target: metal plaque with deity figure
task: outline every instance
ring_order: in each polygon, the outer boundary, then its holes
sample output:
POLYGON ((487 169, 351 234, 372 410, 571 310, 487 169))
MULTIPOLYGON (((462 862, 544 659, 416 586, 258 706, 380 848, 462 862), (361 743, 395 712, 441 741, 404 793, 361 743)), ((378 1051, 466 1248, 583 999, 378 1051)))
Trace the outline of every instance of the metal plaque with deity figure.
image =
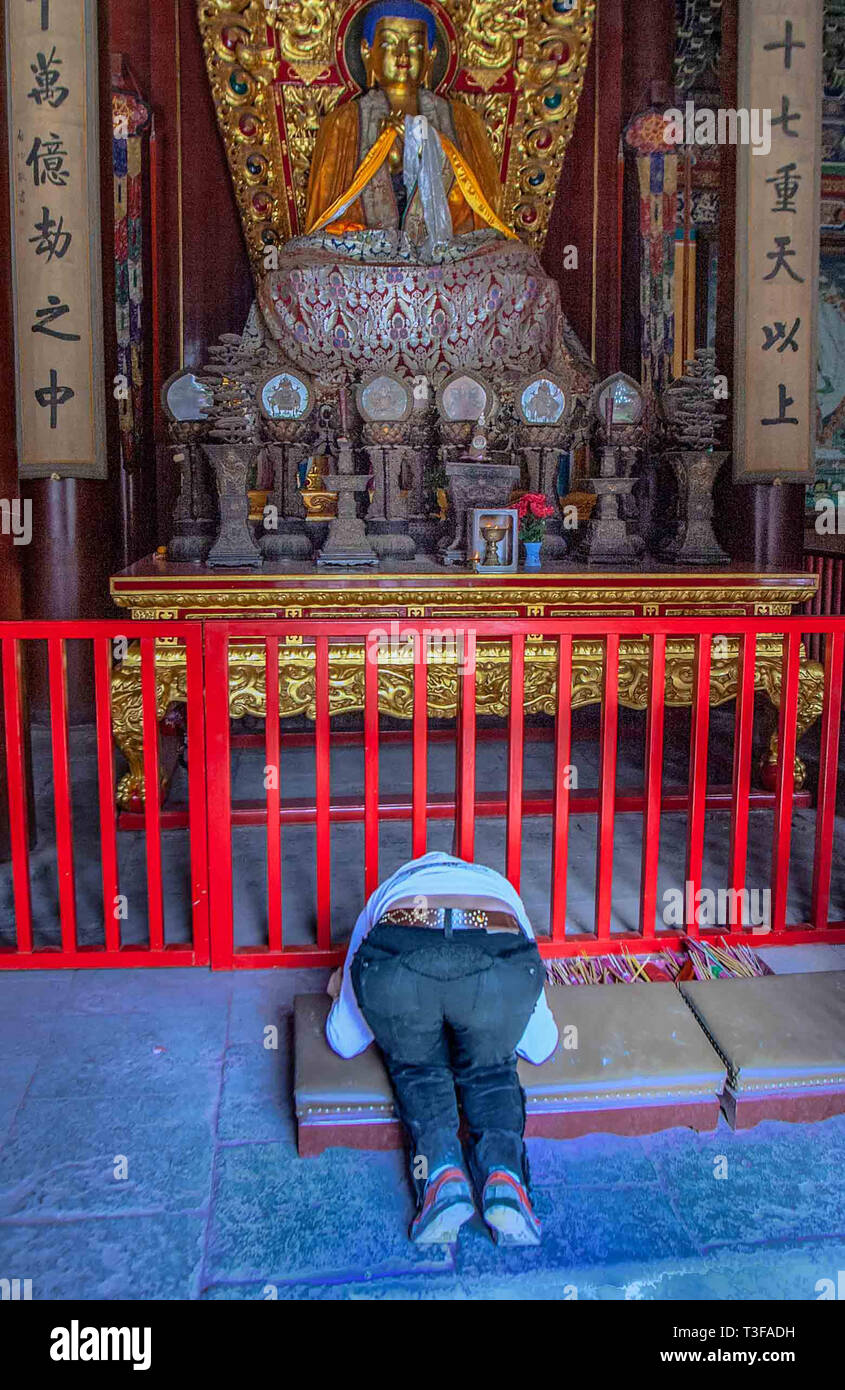
POLYGON ((199 381, 195 373, 189 369, 180 369, 174 373, 164 382, 161 392, 162 407, 169 420, 179 423, 198 422, 204 420, 207 410, 213 405, 213 395, 209 388, 199 381))
POLYGON ((302 420, 306 418, 313 407, 314 401, 313 389, 308 381, 293 372, 276 370, 265 379, 259 390, 259 406, 264 417, 271 420, 302 420))
POLYGON ((613 424, 624 425, 631 425, 639 422, 644 412, 644 398, 640 389, 634 381, 622 373, 616 373, 594 394, 593 408, 599 422, 603 424, 610 418, 613 424))
POLYGON ((58 475, 101 479, 107 476, 102 314, 96 6, 92 0, 6 0, 7 113, 10 149, 12 277, 16 351, 16 403, 19 475, 31 478, 58 475))
POLYGON ((359 411, 365 420, 373 422, 400 422, 409 418, 413 409, 413 393, 409 384, 396 374, 382 373, 359 385, 356 394, 356 399, 359 411))
POLYGON ((569 402, 564 388, 562 384, 546 374, 541 374, 524 385, 517 396, 517 407, 524 422, 529 425, 548 426, 560 423, 566 417, 569 402))
POLYGON ((483 416, 489 419, 492 412, 493 400, 492 394, 484 382, 468 373, 460 373, 451 377, 444 382, 437 394, 437 406, 444 419, 457 422, 477 421, 483 416))

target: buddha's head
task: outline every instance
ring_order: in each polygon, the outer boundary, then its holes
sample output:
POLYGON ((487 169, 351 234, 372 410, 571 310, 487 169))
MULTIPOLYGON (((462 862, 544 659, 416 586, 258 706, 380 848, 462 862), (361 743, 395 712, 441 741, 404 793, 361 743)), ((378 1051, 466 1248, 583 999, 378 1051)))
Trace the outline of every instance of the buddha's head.
POLYGON ((361 49, 368 86, 376 85, 387 88, 399 86, 417 87, 429 83, 433 61, 436 55, 436 29, 432 12, 415 0, 386 0, 370 7, 364 17, 361 49))

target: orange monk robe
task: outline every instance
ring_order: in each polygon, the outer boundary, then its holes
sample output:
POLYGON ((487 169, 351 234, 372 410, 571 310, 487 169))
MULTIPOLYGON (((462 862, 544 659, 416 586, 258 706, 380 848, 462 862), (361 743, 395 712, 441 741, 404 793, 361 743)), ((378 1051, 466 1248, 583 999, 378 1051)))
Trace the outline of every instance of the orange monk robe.
MULTIPOLYGON (((331 111, 323 118, 315 145, 307 196, 305 228, 308 233, 323 214, 352 184, 359 165, 359 121, 356 101, 349 101, 331 111)), ((486 201, 497 216, 501 215, 502 189, 498 169, 481 118, 472 108, 458 101, 450 101, 451 114, 459 150, 474 174, 486 201)), ((487 222, 471 209, 455 180, 447 195, 454 235, 458 235, 485 227, 487 222)), ((335 234, 366 229, 363 207, 358 198, 326 230, 335 234)))

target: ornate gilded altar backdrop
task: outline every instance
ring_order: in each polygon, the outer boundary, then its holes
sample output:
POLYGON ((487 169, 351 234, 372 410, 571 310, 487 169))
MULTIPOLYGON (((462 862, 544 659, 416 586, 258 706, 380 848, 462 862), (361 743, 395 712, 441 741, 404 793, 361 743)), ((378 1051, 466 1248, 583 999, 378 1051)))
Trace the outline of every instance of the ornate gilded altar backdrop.
MULTIPOLYGON (((364 75, 357 49, 364 0, 213 0, 198 0, 198 13, 209 77, 256 281, 265 269, 266 247, 280 245, 303 230, 307 179, 318 128, 324 113, 363 90, 364 75)), ((497 0, 429 0, 437 23, 439 56, 432 79, 434 92, 457 96, 480 111, 499 165, 504 191, 503 214, 522 239, 539 252, 544 241, 561 164, 574 126, 593 30, 595 0, 521 0, 506 5, 497 0)))
MULTIPOLYGON (((602 616, 786 616, 815 592, 814 575, 763 575, 717 572, 515 574, 500 581, 459 572, 328 575, 314 570, 285 574, 208 571, 196 566, 147 559, 111 579, 112 600, 134 618, 325 619, 370 619, 388 632, 391 619, 438 618, 445 634, 456 619, 594 617, 599 631, 602 616)), ((134 645, 112 676, 113 732, 130 766, 117 792, 123 808, 140 809, 144 797, 140 654, 134 645)), ((279 641, 279 709, 282 717, 315 715, 315 649, 297 637, 279 641)), ((266 713, 265 656, 261 642, 232 642, 229 660, 229 713, 235 718, 266 713)), ((335 716, 364 710, 364 647, 341 639, 329 645, 330 713, 335 716)), ((484 642, 478 647, 476 704, 479 715, 507 716, 509 707, 509 643, 484 642)), ((547 640, 529 641, 526 646, 524 707, 526 714, 553 714, 556 707, 557 643, 547 640)), ((387 649, 379 673, 379 710, 385 715, 409 721, 412 714, 413 656, 387 649)), ((624 638, 620 646, 619 701, 628 708, 644 710, 648 705, 649 641, 624 638)), ((573 643, 572 708, 602 702, 603 644, 599 637, 573 643)), ((446 642, 428 665, 429 718, 452 718, 456 715, 459 678, 455 652, 446 642)), ((158 717, 186 701, 185 655, 178 643, 158 642, 155 656, 158 717)), ((693 640, 670 637, 666 654, 666 704, 689 707, 695 689, 693 640)), ((730 638, 711 654, 710 699, 714 706, 736 698, 738 685, 738 639, 730 638)), ((777 709, 780 699, 782 644, 779 636, 760 636, 757 645, 755 687, 777 709)), ((801 736, 822 711, 823 667, 801 658, 797 735, 801 736)), ((766 761, 776 762, 776 738, 773 734, 766 761)), ((803 784, 804 765, 796 758, 797 787, 803 784)))

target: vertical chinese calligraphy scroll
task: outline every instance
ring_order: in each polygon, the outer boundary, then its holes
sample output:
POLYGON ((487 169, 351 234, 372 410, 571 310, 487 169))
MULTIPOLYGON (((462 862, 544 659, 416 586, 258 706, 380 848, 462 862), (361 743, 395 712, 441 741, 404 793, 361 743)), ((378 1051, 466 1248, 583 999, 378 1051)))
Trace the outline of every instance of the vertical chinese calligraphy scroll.
POLYGON ((771 149, 744 144, 737 148, 737 189, 734 438, 734 481, 812 481, 816 419, 816 304, 818 277, 821 144, 822 43, 823 0, 739 0, 738 109, 770 113, 771 149))
POLYGON ((16 392, 19 475, 30 478, 54 474, 92 478, 106 477, 100 230, 96 0, 6 0, 6 27, 12 223, 12 263, 16 345, 16 392))

